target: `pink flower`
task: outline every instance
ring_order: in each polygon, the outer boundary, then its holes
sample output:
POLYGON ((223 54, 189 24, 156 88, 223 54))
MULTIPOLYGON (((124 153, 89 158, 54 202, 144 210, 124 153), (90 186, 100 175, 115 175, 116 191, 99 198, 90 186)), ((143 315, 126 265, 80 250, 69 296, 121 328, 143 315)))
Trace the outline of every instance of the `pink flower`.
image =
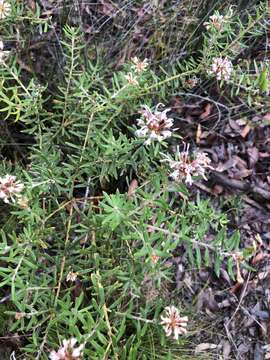
POLYGON ((57 352, 53 350, 48 357, 52 360, 81 360, 83 354, 84 344, 82 344, 76 348, 75 347, 77 340, 74 338, 72 338, 68 340, 63 340, 63 346, 59 348, 57 352))
POLYGON ((151 260, 154 265, 157 264, 160 258, 159 256, 154 253, 153 254, 152 253, 150 257, 151 259, 151 260))
POLYGON ((11 198, 12 202, 15 202, 15 197, 19 197, 22 190, 23 190, 24 187, 25 186, 18 181, 16 181, 16 176, 6 175, 4 177, 0 177, 0 198, 1 200, 2 198, 5 203, 9 203, 11 198))
POLYGON ((11 10, 11 6, 8 2, 4 0, 0 0, 0 20, 4 19, 6 17, 10 14, 11 10))
POLYGON ((145 59, 142 61, 139 60, 138 57, 135 57, 131 59, 132 63, 133 63, 132 68, 133 68, 135 72, 140 73, 146 70, 149 65, 148 60, 149 59, 145 59))
POLYGON ((188 316, 180 317, 179 310, 174 306, 169 306, 165 308, 165 316, 161 316, 161 320, 160 324, 164 327, 165 332, 168 337, 172 335, 175 340, 178 340, 179 335, 182 335, 187 333, 187 328, 186 330, 188 320, 188 316))
POLYGON ((189 157, 189 144, 183 152, 179 152, 179 148, 177 148, 177 152, 176 154, 177 158, 175 161, 167 156, 165 161, 168 161, 171 169, 170 177, 177 182, 181 182, 183 181, 189 185, 193 185, 193 176, 202 176, 206 181, 207 179, 205 173, 207 168, 211 168, 210 165, 211 161, 206 153, 198 152, 193 155, 193 159, 189 157))
POLYGON ((213 15, 209 17, 209 21, 204 23, 203 25, 205 26, 208 31, 213 29, 218 31, 220 32, 224 31, 225 25, 230 22, 230 20, 233 14, 233 8, 231 5, 226 15, 225 16, 221 15, 217 10, 213 15))
POLYGON ((193 163, 196 169, 196 175, 198 176, 202 176, 206 181, 207 179, 205 175, 205 172, 207 168, 211 168, 210 165, 211 161, 207 154, 203 152, 197 152, 197 154, 195 154, 195 160, 193 160, 193 163))
POLYGON ((144 145, 149 145, 152 141, 156 140, 160 142, 165 139, 171 136, 172 132, 171 128, 173 125, 173 119, 167 117, 167 113, 172 109, 166 109, 160 112, 158 109, 161 104, 158 104, 153 113, 148 106, 144 105, 141 113, 144 119, 137 119, 137 123, 140 128, 135 133, 137 137, 147 138, 144 145))
POLYGON ((222 27, 224 20, 224 16, 220 15, 217 11, 217 13, 209 17, 209 22, 205 22, 203 25, 205 26, 207 30, 211 30, 213 28, 219 31, 223 30, 222 29, 222 27))
POLYGON ((67 274, 66 279, 66 281, 69 282, 75 282, 77 278, 78 274, 79 273, 71 271, 67 274))
POLYGON ((125 76, 126 81, 127 79, 128 84, 133 85, 138 85, 138 82, 136 76, 135 76, 130 72, 126 75, 125 76))
POLYGON ((211 74, 212 74, 216 75, 217 80, 221 80, 223 79, 227 81, 228 81, 232 73, 233 69, 233 67, 232 63, 229 59, 225 58, 214 58, 213 61, 211 68, 212 69, 208 72, 211 74))

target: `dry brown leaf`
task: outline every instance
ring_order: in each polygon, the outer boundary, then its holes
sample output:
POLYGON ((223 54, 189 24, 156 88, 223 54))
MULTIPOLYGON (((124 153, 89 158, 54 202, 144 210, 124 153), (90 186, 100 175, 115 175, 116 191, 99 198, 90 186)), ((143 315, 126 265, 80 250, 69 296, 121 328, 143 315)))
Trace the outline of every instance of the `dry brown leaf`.
POLYGON ((138 187, 138 181, 135 179, 133 179, 130 184, 128 189, 128 193, 127 194, 128 198, 132 198, 134 196, 136 188, 138 187))
POLYGON ((195 349, 195 354, 196 354, 209 350, 216 349, 217 347, 217 345, 212 343, 202 343, 198 345, 197 345, 195 349))
POLYGON ((230 293, 234 294, 238 292, 242 287, 242 284, 238 282, 234 285, 233 285, 229 291, 230 293))
POLYGON ((212 194, 216 195, 220 195, 224 190, 223 186, 219 185, 215 185, 212 190, 212 194))
POLYGON ((250 131, 251 129, 251 127, 247 124, 243 129, 240 134, 242 136, 240 137, 246 138, 246 137, 250 131))
POLYGON ((259 157, 262 158, 266 158, 270 157, 270 153, 268 152, 259 152, 259 157))
POLYGON ((232 129, 238 133, 240 133, 241 129, 239 125, 238 126, 237 122, 231 119, 229 119, 229 124, 231 128, 232 129))
POLYGON ((264 252, 261 252, 259 253, 253 258, 251 262, 253 266, 254 265, 255 265, 260 262, 264 260, 269 257, 269 254, 268 254, 264 252))
POLYGON ((224 163, 219 163, 217 167, 216 166, 216 171, 221 172, 222 172, 234 167, 235 166, 237 162, 236 159, 232 158, 231 158, 224 163))
POLYGON ((255 166, 259 159, 259 152, 257 148, 258 147, 250 147, 252 148, 248 148, 247 151, 249 158, 249 167, 252 168, 255 166))
POLYGON ((253 173, 253 170, 249 169, 242 169, 242 170, 234 172, 231 177, 234 179, 240 180, 240 179, 248 177, 253 173))
POLYGON ((36 2, 33 0, 28 0, 27 2, 30 9, 34 12, 36 11, 36 2))
POLYGON ((231 352, 231 346, 229 341, 225 341, 223 345, 223 360, 227 360, 228 359, 231 352))
POLYGON ((236 166, 237 166, 239 169, 244 170, 249 166, 247 166, 247 162, 240 157, 236 155, 232 156, 232 157, 235 161, 236 166))
POLYGON ((117 9, 117 7, 109 1, 101 0, 99 4, 99 11, 103 14, 110 17, 114 17, 116 13, 117 9))
POLYGON ((209 103, 207 103, 204 109, 204 112, 200 115, 200 119, 202 119, 202 120, 207 118, 211 113, 211 112, 213 105, 209 103))
POLYGON ((201 124, 198 124, 196 135, 196 143, 199 144, 200 142, 202 133, 201 124))
POLYGON ((215 300, 213 292, 211 288, 207 288, 207 289, 201 291, 198 296, 197 299, 197 307, 198 311, 206 311, 207 309, 211 311, 216 311, 219 309, 217 301, 215 300))
POLYGON ((263 120, 265 120, 270 121, 270 113, 268 113, 263 116, 263 120))

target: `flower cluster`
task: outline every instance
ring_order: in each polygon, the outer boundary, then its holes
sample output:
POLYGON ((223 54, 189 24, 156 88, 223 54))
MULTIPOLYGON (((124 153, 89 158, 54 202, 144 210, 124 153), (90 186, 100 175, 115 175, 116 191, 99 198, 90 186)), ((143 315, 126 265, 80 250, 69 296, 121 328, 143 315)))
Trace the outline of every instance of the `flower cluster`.
POLYGON ((153 265, 157 264, 160 258, 159 256, 154 253, 152 253, 150 258, 153 265))
POLYGON ((85 345, 83 344, 82 344, 76 348, 75 346, 77 342, 76 338, 72 338, 68 340, 63 340, 63 345, 59 348, 57 352, 55 351, 51 351, 49 358, 52 360, 80 360, 82 359, 83 351, 85 345))
POLYGON ((142 61, 139 60, 138 57, 135 57, 131 59, 131 60, 133 64, 132 63, 132 68, 136 73, 140 73, 146 70, 149 65, 148 60, 149 59, 145 59, 142 61))
POLYGON ((138 78, 141 74, 141 73, 145 71, 149 65, 147 58, 142 61, 139 60, 138 57, 135 57, 131 59, 132 64, 131 67, 131 72, 129 72, 125 75, 124 76, 127 81, 128 84, 131 85, 135 86, 139 85, 138 78))
POLYGON ((172 109, 166 109, 162 111, 158 110, 161 104, 158 104, 153 113, 148 106, 144 105, 141 113, 143 118, 137 119, 137 123, 140 128, 135 133, 137 137, 147 138, 144 144, 149 145, 154 139, 160 142, 165 139, 171 136, 172 132, 173 120, 172 118, 168 118, 167 113, 172 109))
POLYGON ((133 85, 138 85, 138 81, 136 76, 134 76, 132 72, 128 72, 125 76, 126 81, 127 79, 128 84, 133 85))
POLYGON ((165 161, 168 161, 171 169, 170 177, 177 182, 185 181, 186 184, 191 185, 193 184, 193 176, 202 176, 206 181, 206 177, 205 173, 207 168, 210 168, 210 163, 211 161, 206 153, 200 152, 194 154, 193 159, 190 158, 189 153, 189 145, 183 152, 179 152, 179 149, 177 149, 177 160, 174 160, 168 157, 167 156, 165 161))
POLYGON ((11 6, 8 2, 4 0, 0 0, 0 20, 1 20, 5 18, 10 14, 11 10, 11 6))
POLYGON ((20 197, 20 193, 21 193, 24 187, 24 186, 21 182, 17 181, 16 182, 16 177, 11 175, 5 175, 4 177, 0 177, 0 198, 1 200, 2 198, 5 203, 10 203, 10 200, 15 203, 15 199, 20 197))
POLYGON ((221 80, 223 79, 227 81, 228 81, 231 76, 233 70, 233 66, 231 61, 227 58, 214 58, 213 61, 211 68, 212 69, 208 72, 211 74, 213 74, 216 76, 217 80, 221 80))
POLYGON ((204 25, 208 31, 213 30, 215 30, 221 32, 225 29, 225 26, 233 15, 233 8, 231 5, 226 15, 225 16, 221 15, 217 10, 213 15, 209 17, 209 22, 204 22, 203 26, 204 25))
POLYGON ((219 31, 223 30, 222 29, 223 24, 224 20, 224 16, 220 15, 217 11, 217 13, 209 17, 209 21, 204 23, 204 27, 205 26, 207 30, 215 29, 219 31))
POLYGON ((188 321, 188 317, 187 316, 181 317, 180 316, 179 310, 174 306, 169 306, 165 308, 165 316, 161 316, 161 324, 164 328, 165 332, 168 337, 172 335, 175 340, 178 340, 179 335, 182 335, 187 333, 187 329, 186 329, 188 321))
POLYGON ((71 271, 67 274, 66 279, 66 281, 69 282, 75 282, 77 278, 78 274, 79 273, 71 271))

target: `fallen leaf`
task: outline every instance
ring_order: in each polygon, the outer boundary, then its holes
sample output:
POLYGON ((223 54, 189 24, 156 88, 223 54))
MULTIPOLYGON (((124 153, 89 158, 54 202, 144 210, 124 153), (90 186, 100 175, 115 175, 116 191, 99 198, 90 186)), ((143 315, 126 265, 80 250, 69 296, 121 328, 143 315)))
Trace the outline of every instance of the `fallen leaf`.
POLYGON ((255 316, 261 320, 269 320, 270 318, 270 312, 268 311, 258 310, 254 310, 256 311, 251 310, 251 314, 254 316, 255 316))
POLYGON ((247 124, 241 132, 241 134, 240 132, 241 137, 246 138, 246 137, 250 131, 251 129, 251 127, 247 124))
POLYGON ((224 190, 224 188, 220 185, 215 185, 212 190, 212 194, 216 195, 220 195, 224 190))
POLYGON ((229 291, 230 293, 234 294, 238 292, 242 287, 242 286, 243 285, 238 282, 234 285, 233 286, 229 291))
POLYGON ((231 119, 229 119, 229 124, 231 128, 232 129, 238 133, 242 132, 241 131, 241 127, 237 124, 237 122, 231 119))
POLYGON ((217 345, 212 343, 202 343, 198 345, 197 345, 195 349, 195 354, 199 354, 198 353, 217 348, 217 345))
POLYGON ((254 168, 254 167, 258 161, 259 159, 259 152, 257 148, 255 147, 250 147, 252 148, 248 148, 247 151, 249 158, 249 166, 250 168, 254 168))
POLYGON ((255 256, 253 258, 251 262, 252 265, 255 265, 260 262, 269 257, 269 254, 268 254, 264 252, 261 252, 259 253, 255 256))
POLYGON ((261 344, 257 342, 255 346, 254 353, 254 355, 253 359, 256 360, 263 360, 264 358, 263 350, 261 344))
POLYGON ((263 120, 265 120, 270 121, 270 113, 268 113, 263 116, 263 120))
POLYGON ((197 307, 198 311, 204 310, 205 311, 208 309, 212 311, 216 311, 219 309, 217 301, 215 299, 211 288, 207 288, 209 289, 202 290, 199 294, 197 298, 197 307))
POLYGON ((229 341, 224 341, 223 348, 223 360, 227 360, 228 359, 231 352, 231 346, 229 341))
POLYGON ((199 144, 200 142, 202 133, 201 124, 198 124, 196 135, 196 143, 199 144))
POLYGON ((204 109, 204 112, 200 115, 200 119, 206 119, 211 113, 211 112, 213 105, 209 103, 207 103, 204 109))
POLYGON ((127 194, 128 198, 132 198, 134 196, 136 188, 138 187, 138 181, 135 179, 133 179, 130 184, 128 189, 128 193, 127 194))
POLYGON ((232 158, 229 159, 229 160, 224 163, 219 163, 217 167, 216 166, 216 171, 221 172, 225 171, 235 166, 237 162, 236 159, 232 158))
POLYGON ((243 178, 249 177, 253 172, 253 170, 251 169, 242 169, 242 170, 234 172, 233 173, 231 176, 231 178, 238 180, 242 179, 243 178))
POLYGON ((34 12, 36 11, 36 4, 34 0, 28 0, 28 5, 30 9, 34 12))

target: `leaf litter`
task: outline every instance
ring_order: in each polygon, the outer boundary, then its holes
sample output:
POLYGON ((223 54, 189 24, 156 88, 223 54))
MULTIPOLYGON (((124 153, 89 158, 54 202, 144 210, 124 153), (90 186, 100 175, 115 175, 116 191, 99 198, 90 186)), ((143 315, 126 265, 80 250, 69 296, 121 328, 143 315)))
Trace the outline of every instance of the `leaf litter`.
POLYGON ((196 191, 210 198, 215 207, 225 211, 227 202, 236 198, 237 211, 228 214, 230 221, 229 227, 240 230, 241 238, 240 248, 250 252, 248 264, 251 268, 242 268, 240 259, 234 267, 235 281, 231 279, 225 266, 221 266, 219 279, 211 268, 205 268, 200 270, 190 269, 185 254, 177 256, 176 285, 181 299, 185 299, 187 307, 192 306, 196 312, 195 320, 199 319, 206 326, 195 339, 195 354, 201 353, 212 354, 214 358, 231 359, 265 359, 270 358, 269 342, 270 310, 270 250, 269 246, 270 236, 270 206, 268 201, 270 197, 270 178, 269 174, 270 154, 270 144, 269 139, 270 129, 266 121, 269 121, 269 113, 263 113, 248 117, 238 109, 229 114, 223 109, 217 110, 213 103, 192 98, 187 100, 177 96, 171 100, 172 107, 177 114, 179 119, 177 126, 181 135, 188 142, 196 143, 200 150, 208 153, 212 160, 213 170, 209 181, 204 181, 196 184, 196 191))

